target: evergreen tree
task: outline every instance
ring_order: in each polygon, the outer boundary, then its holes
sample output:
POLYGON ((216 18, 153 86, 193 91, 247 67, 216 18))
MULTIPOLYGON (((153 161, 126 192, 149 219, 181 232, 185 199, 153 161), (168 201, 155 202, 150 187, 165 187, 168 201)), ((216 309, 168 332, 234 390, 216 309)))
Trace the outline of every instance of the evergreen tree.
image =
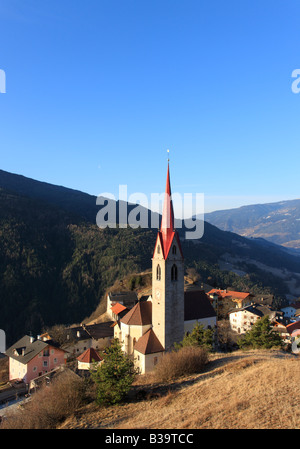
POLYGON ((103 354, 104 361, 99 366, 96 372, 90 374, 97 385, 97 398, 96 402, 100 405, 104 405, 115 404, 121 401, 129 391, 135 376, 135 371, 133 362, 122 350, 118 339, 114 339, 111 344, 111 346, 107 348, 103 354))
POLYGON ((238 341, 238 344, 241 349, 248 348, 252 348, 256 349, 259 348, 263 348, 268 349, 274 347, 282 347, 282 341, 280 336, 272 331, 274 326, 272 326, 268 316, 266 315, 257 321, 253 326, 251 330, 247 331, 245 335, 238 341))
POLYGON ((186 333, 181 343, 175 343, 175 349, 179 349, 183 347, 190 346, 201 346, 205 347, 208 351, 212 351, 213 346, 214 330, 210 328, 205 329, 202 324, 197 323, 193 329, 191 333, 186 333))

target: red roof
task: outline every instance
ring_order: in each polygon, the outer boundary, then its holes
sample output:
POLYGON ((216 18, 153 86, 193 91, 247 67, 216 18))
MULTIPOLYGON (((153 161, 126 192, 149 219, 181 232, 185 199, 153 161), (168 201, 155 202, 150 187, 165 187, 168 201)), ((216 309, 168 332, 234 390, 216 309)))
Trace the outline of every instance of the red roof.
POLYGON ((126 310, 126 307, 123 305, 119 303, 117 303, 112 307, 111 308, 112 312, 117 315, 123 311, 126 310))
POLYGON ((77 357, 77 360, 84 363, 91 363, 101 361, 103 360, 98 353, 94 348, 88 348, 84 353, 77 357))
POLYGON ((162 352, 165 350, 164 349, 157 337, 152 329, 149 329, 143 336, 139 338, 139 339, 134 346, 134 350, 135 350, 143 354, 150 354, 155 353, 162 352))
POLYGON ((171 195, 170 175, 169 170, 169 165, 168 163, 167 177, 165 194, 161 225, 160 230, 157 237, 155 248, 159 239, 161 245, 164 259, 168 258, 169 251, 175 236, 179 249, 182 256, 183 257, 180 241, 178 234, 174 226, 174 216, 173 205, 171 195))
POLYGON ((296 322, 289 324, 286 326, 287 331, 291 334, 295 329, 300 329, 300 321, 296 321, 296 322))
POLYGON ((152 324, 152 305, 151 301, 141 301, 136 304, 124 317, 122 317, 120 321, 125 324, 130 325, 147 325, 152 324))
POLYGON ((227 297, 231 297, 235 299, 244 299, 250 295, 250 293, 239 292, 235 291, 231 291, 216 289, 212 289, 212 290, 208 292, 208 295, 212 294, 216 294, 221 297, 223 298, 227 297))

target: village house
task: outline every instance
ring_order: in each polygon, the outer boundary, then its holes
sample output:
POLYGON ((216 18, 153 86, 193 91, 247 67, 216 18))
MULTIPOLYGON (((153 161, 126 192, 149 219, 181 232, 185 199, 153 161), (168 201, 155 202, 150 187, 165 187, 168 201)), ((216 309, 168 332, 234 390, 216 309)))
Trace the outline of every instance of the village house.
POLYGON ((289 305, 282 308, 281 309, 281 310, 284 314, 284 316, 288 317, 288 318, 297 320, 300 313, 300 302, 298 301, 295 302, 290 304, 289 305))
POLYGON ((103 362, 103 358, 100 355, 98 351, 97 351, 93 348, 89 348, 80 355, 77 358, 77 367, 80 372, 81 370, 88 371, 96 368, 103 362))
POLYGON ((88 349, 93 348, 97 350, 102 350, 109 346, 114 335, 113 327, 114 321, 105 322, 89 325, 82 324, 79 326, 70 327, 65 329, 65 342, 60 346, 68 353, 68 357, 71 357, 80 354, 88 349))
POLYGON ((138 301, 138 297, 136 292, 132 291, 122 291, 120 292, 109 292, 107 296, 107 313, 112 319, 113 317, 113 306, 119 304, 123 306, 128 309, 131 309, 138 301))
POLYGON ((9 380, 19 379, 28 384, 33 379, 53 370, 66 362, 66 352, 55 344, 52 340, 44 341, 39 338, 35 339, 34 337, 27 335, 23 337, 9 348, 7 349, 6 354, 9 358, 9 380))
POLYGON ((253 299, 254 295, 250 293, 246 292, 230 291, 232 290, 222 289, 217 289, 215 288, 211 290, 208 293, 209 298, 211 299, 213 303, 215 308, 217 307, 219 301, 221 301, 225 299, 229 299, 234 302, 236 303, 236 308, 241 308, 245 307, 249 305, 253 302, 253 299))
POLYGON ((229 320, 231 329, 237 333, 242 334, 250 330, 253 325, 263 316, 268 315, 270 320, 273 321, 281 314, 270 307, 259 304, 252 304, 245 307, 238 309, 233 309, 229 314, 229 320))

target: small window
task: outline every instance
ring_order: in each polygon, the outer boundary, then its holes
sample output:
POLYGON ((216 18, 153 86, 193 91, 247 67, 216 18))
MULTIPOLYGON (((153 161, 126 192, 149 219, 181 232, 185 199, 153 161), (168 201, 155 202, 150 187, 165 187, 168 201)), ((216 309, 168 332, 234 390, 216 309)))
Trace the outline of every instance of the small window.
POLYGON ((172 249, 172 254, 176 255, 176 251, 177 251, 175 244, 172 249))
POLYGON ((157 253, 160 254, 160 245, 158 245, 157 248, 157 253))
POLYGON ((174 264, 171 269, 171 281, 177 281, 177 266, 174 264))
POLYGON ((159 280, 160 282, 161 278, 161 269, 160 265, 157 265, 156 274, 156 280, 159 280))
POLYGON ((48 362, 47 361, 43 361, 43 367, 47 367, 48 366, 48 362))
POLYGON ((158 356, 154 357, 154 365, 156 365, 158 361, 158 357, 156 357, 158 356))

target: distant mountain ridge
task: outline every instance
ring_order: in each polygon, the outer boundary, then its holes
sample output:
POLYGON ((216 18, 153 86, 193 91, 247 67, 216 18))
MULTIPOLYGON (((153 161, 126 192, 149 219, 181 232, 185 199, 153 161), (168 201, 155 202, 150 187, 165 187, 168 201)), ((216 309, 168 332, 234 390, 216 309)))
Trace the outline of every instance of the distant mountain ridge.
POLYGON ((217 211, 205 214, 205 220, 222 230, 233 232, 245 237, 262 238, 279 245, 289 248, 300 250, 300 198, 294 200, 290 200, 272 203, 251 205, 233 209, 217 211))

